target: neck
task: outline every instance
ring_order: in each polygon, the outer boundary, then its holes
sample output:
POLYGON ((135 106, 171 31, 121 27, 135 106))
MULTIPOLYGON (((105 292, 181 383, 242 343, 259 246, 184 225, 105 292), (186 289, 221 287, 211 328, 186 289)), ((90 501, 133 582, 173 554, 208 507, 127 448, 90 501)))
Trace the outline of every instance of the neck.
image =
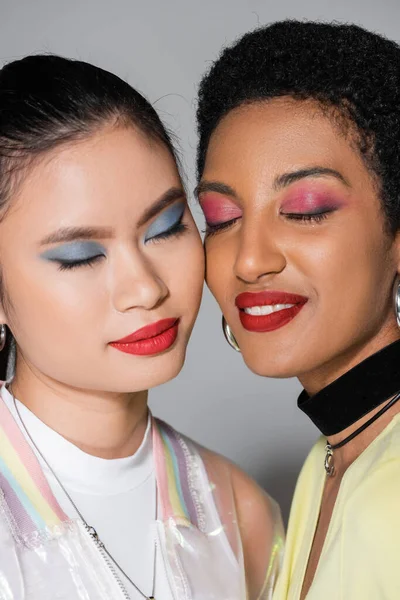
POLYGON ((38 417, 41 421, 85 452, 92 455, 108 459, 121 458, 133 455, 140 446, 146 430, 148 414, 147 400, 148 390, 131 393, 120 393, 81 389, 70 387, 41 375, 40 376, 27 369, 19 369, 17 364, 16 373, 11 388, 13 395, 38 417))
POLYGON ((340 471, 340 465, 344 469, 364 451, 400 411, 400 399, 393 404, 388 404, 400 392, 400 371, 398 367, 400 359, 400 341, 398 339, 384 347, 379 348, 322 389, 310 396, 305 390, 299 396, 298 405, 310 418, 327 438, 331 446, 336 446, 358 430, 384 408, 388 407, 352 439, 339 448, 334 449, 335 457, 335 468, 340 471))
POLYGON ((400 336, 399 330, 395 324, 390 325, 382 328, 378 334, 372 338, 351 347, 338 355, 332 360, 330 360, 309 372, 299 376, 299 380, 302 385, 310 396, 316 394, 369 357, 390 344, 399 340, 400 336))

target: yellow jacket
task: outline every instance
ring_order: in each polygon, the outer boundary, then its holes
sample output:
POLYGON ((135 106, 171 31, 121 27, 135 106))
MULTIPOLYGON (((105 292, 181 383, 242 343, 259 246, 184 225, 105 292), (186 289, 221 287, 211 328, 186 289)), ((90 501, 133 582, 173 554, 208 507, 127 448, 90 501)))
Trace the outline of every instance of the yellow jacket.
MULTIPOLYGON (((307 596, 307 600, 400 600, 400 415, 396 415, 386 428, 352 464, 344 475, 313 583, 307 596)), ((306 567, 318 517, 325 478, 324 463, 326 438, 321 438, 314 446, 304 465, 297 484, 290 517, 283 569, 273 596, 274 600, 299 600, 306 567)))

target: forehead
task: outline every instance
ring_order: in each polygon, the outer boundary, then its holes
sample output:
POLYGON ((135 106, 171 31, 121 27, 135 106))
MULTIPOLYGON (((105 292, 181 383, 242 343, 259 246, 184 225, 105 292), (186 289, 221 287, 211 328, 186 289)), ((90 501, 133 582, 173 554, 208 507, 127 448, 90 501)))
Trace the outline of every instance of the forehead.
POLYGON ((131 128, 105 130, 96 134, 87 140, 76 142, 54 150, 30 169, 21 184, 15 203, 15 210, 10 211, 10 218, 29 220, 38 224, 45 222, 47 226, 76 224, 75 221, 87 221, 87 224, 99 224, 103 221, 120 218, 134 218, 142 213, 144 208, 156 200, 171 187, 179 185, 179 176, 173 156, 163 145, 148 139, 145 135, 131 128))
POLYGON ((298 170, 314 166, 322 166, 337 170, 343 174, 346 179, 359 185, 371 184, 371 177, 357 149, 349 128, 345 128, 333 115, 323 111, 319 105, 312 101, 298 101, 287 98, 283 98, 242 106, 228 113, 213 132, 208 149, 203 177, 208 180, 215 178, 234 184, 234 180, 263 185, 270 185, 274 178, 286 172, 298 170))

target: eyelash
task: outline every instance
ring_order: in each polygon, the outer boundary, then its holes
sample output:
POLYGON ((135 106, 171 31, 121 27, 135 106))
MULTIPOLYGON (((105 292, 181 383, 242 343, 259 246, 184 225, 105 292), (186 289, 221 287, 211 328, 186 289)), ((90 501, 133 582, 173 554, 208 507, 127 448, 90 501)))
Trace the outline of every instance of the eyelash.
POLYGON ((77 261, 60 262, 58 267, 60 271, 69 270, 83 266, 94 266, 92 265, 104 256, 102 255, 97 255, 95 256, 77 261))
MULTIPOLYGON (((156 243, 168 238, 179 235, 188 229, 186 224, 182 223, 183 214, 181 218, 174 226, 169 229, 148 240, 156 243)), ((93 266, 95 262, 101 259, 104 255, 98 255, 85 259, 76 261, 62 262, 59 263, 59 271, 71 270, 79 267, 88 266, 93 266)))
POLYGON ((167 230, 147 240, 146 243, 150 242, 154 243, 158 243, 171 237, 178 236, 187 231, 188 227, 185 223, 182 222, 183 214, 182 215, 177 223, 167 230))
MULTIPOLYGON (((293 213, 287 213, 282 215, 293 221, 306 222, 311 222, 320 223, 327 218, 331 211, 327 211, 322 213, 307 214, 293 213)), ((229 221, 213 225, 207 224, 206 229, 202 230, 202 233, 205 233, 207 237, 209 237, 223 230, 230 228, 240 217, 238 217, 229 221)))
POLYGON ((207 224, 206 229, 202 230, 202 233, 205 233, 207 237, 209 237, 221 231, 229 228, 235 224, 241 217, 237 217, 228 221, 212 225, 211 224, 207 224))
POLYGON ((311 222, 320 223, 327 218, 331 211, 325 211, 327 212, 305 214, 297 213, 282 213, 285 217, 289 219, 294 221, 307 222, 311 222))

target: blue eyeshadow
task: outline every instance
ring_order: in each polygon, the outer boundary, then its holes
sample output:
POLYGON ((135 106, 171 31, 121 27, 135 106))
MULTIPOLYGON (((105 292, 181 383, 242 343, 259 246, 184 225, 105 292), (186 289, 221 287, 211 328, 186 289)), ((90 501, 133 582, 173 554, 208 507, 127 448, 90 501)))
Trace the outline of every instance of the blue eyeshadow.
POLYGON ((170 207, 165 210, 156 218, 147 230, 145 236, 145 242, 161 234, 165 233, 179 223, 185 210, 186 204, 185 200, 174 204, 170 207))
POLYGON ((106 251, 104 247, 97 242, 89 241, 79 241, 75 242, 72 242, 55 247, 48 250, 41 254, 41 258, 51 261, 60 262, 64 261, 67 262, 80 261, 92 258, 99 255, 105 255, 106 251))

